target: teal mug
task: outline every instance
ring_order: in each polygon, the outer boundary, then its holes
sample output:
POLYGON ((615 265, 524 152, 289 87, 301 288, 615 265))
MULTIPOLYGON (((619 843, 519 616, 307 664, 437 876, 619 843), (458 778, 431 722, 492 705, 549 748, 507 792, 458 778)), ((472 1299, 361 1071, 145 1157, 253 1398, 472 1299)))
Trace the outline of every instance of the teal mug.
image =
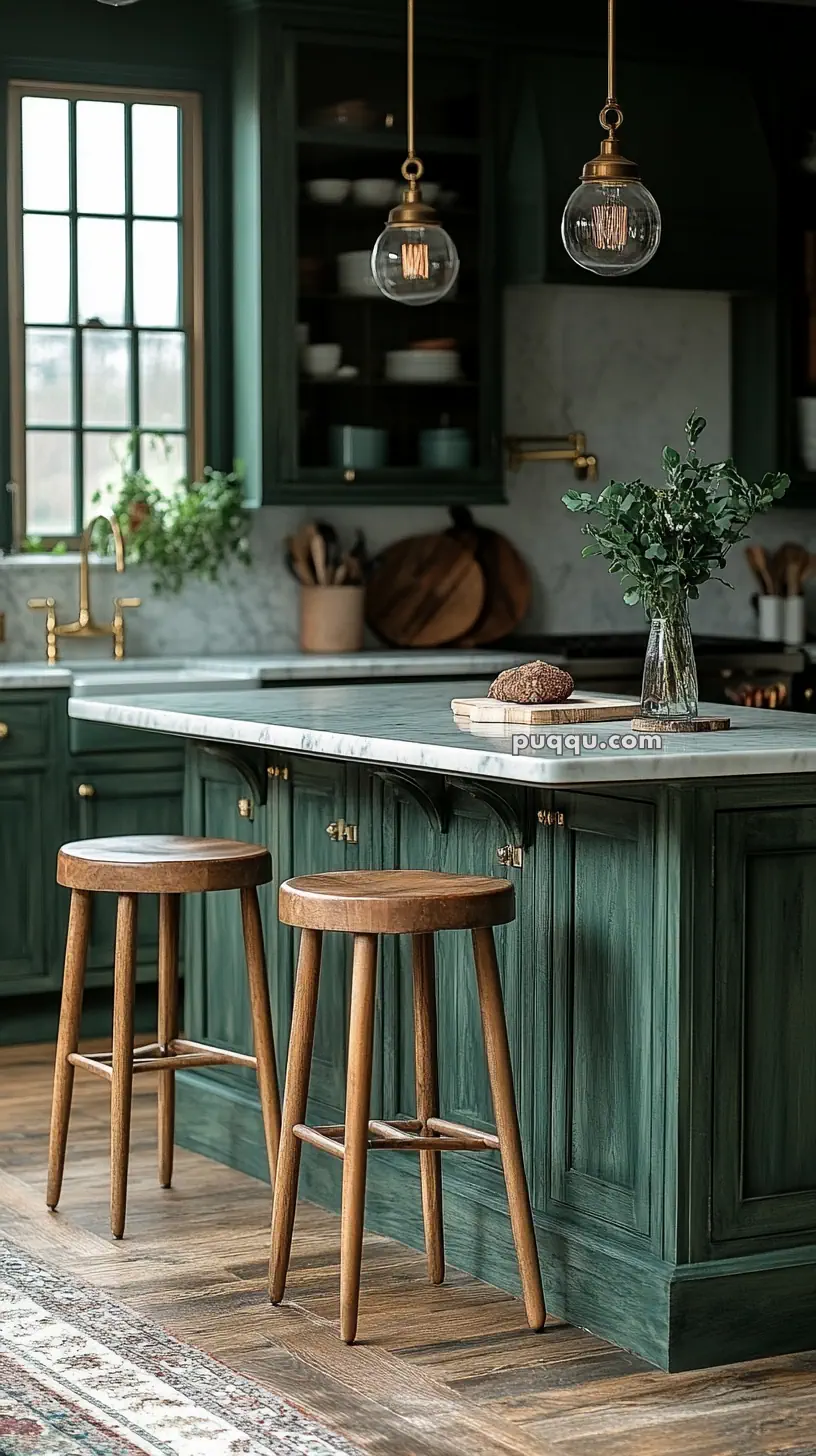
POLYGON ((470 467, 472 459, 472 440, 470 434, 465 429, 457 427, 441 427, 422 431, 419 436, 419 463, 424 469, 464 470, 470 467))
POLYGON ((345 425, 331 426, 330 435, 330 452, 332 465, 343 470, 373 470, 383 467, 387 460, 388 435, 386 429, 345 425))

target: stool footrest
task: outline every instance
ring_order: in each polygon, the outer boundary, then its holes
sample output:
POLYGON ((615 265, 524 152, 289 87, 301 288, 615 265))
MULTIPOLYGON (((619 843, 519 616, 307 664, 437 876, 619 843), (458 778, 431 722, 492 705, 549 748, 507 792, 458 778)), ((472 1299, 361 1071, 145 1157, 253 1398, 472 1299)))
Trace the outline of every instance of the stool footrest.
MULTIPOLYGON (((368 1122, 368 1151, 453 1152, 482 1152, 499 1148, 498 1137, 434 1117, 425 1126, 430 1131, 423 1131, 423 1123, 412 1118, 389 1121, 373 1119, 368 1122), (441 1125, 440 1132, 436 1133, 435 1128, 441 1125)), ((294 1137, 341 1159, 345 1156, 345 1125, 326 1125, 315 1127, 297 1123, 292 1130, 294 1137)))
MULTIPOLYGON (((147 1072, 161 1072, 201 1068, 220 1065, 238 1065, 256 1069, 256 1060, 254 1056, 175 1038, 164 1047, 157 1043, 132 1049, 132 1074, 147 1072)), ((71 1053, 67 1059, 72 1065, 110 1080, 112 1076, 112 1052, 87 1054, 71 1053)))

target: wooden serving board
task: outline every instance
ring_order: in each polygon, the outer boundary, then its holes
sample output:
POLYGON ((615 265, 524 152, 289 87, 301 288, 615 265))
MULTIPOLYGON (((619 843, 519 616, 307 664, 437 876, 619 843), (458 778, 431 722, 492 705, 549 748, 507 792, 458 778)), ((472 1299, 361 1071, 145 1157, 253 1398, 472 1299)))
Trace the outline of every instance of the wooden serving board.
POLYGON ((522 704, 503 701, 487 697, 451 700, 451 709, 456 716, 469 718, 471 723, 502 723, 524 725, 551 725, 611 721, 631 719, 640 706, 637 698, 605 697, 599 694, 573 693, 567 701, 554 704, 522 704))
POLYGON ((390 644, 407 647, 435 647, 445 645, 461 637, 474 626, 483 608, 485 596, 484 575, 471 549, 454 538, 440 534, 411 538, 395 543, 378 557, 366 590, 366 621, 376 634, 390 644))
POLYGON ((526 563, 511 542, 495 531, 478 525, 467 508, 455 507, 450 510, 455 524, 447 534, 473 551, 476 559, 483 572, 486 586, 484 607, 475 624, 456 644, 464 647, 488 644, 502 639, 514 631, 529 610, 532 594, 532 583, 526 563))

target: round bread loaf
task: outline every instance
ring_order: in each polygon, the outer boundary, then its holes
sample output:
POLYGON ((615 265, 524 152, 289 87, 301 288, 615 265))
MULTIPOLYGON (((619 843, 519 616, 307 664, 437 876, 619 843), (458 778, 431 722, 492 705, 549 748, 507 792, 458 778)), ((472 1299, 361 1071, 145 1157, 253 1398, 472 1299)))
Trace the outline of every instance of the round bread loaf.
POLYGON ((501 672, 488 690, 488 697, 502 701, 523 704, 552 704, 565 702, 574 690, 574 680, 568 672, 551 664, 538 660, 501 672))

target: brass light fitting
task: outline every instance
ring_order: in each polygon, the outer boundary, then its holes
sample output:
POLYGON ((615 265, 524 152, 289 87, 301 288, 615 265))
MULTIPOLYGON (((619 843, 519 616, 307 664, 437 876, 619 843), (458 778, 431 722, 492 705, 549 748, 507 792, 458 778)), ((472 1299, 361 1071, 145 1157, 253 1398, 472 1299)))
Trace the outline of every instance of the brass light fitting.
POLYGON ((616 277, 636 271, 649 261, 659 245, 661 229, 660 213, 652 194, 642 185, 637 164, 622 154, 617 134, 623 120, 623 112, 617 100, 615 38, 616 0, 607 0, 607 96, 599 116, 600 124, 607 134, 597 155, 585 164, 580 184, 567 203, 562 224, 562 237, 567 252, 578 265, 601 276, 616 277))
POLYGON ((459 259, 454 243, 439 222, 436 210, 423 200, 421 186, 424 166, 415 149, 415 0, 407 0, 407 59, 408 81, 407 110, 407 156, 400 169, 405 185, 400 203, 391 210, 386 227, 376 242, 372 254, 372 270, 375 281, 383 294, 394 301, 416 306, 436 302, 450 291, 458 275, 459 259))
POLYGON ((580 431, 566 436, 541 436, 529 437, 509 436, 504 439, 508 454, 508 467, 516 473, 524 463, 567 462, 572 464, 578 479, 596 481, 598 477, 598 457, 588 452, 586 435, 580 431))

